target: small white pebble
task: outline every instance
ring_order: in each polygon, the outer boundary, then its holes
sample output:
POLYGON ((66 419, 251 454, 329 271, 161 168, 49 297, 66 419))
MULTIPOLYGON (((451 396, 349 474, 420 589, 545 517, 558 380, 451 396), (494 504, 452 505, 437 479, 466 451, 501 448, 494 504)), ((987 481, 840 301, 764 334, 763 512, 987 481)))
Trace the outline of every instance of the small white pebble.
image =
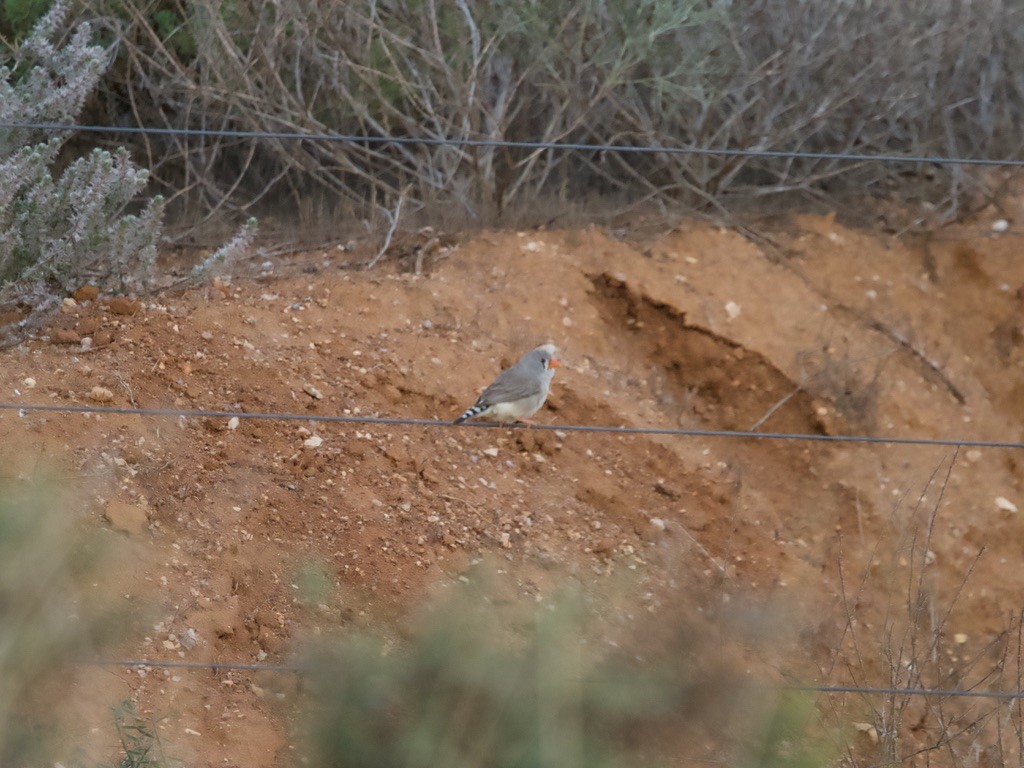
POLYGON ((323 443, 323 438, 315 434, 303 441, 303 445, 306 447, 315 449, 320 447, 323 443))
POLYGON ((1018 513, 1018 508, 1016 504, 1004 497, 1000 496, 995 499, 995 504, 1000 510, 1012 513, 1018 513))
POLYGON ((241 422, 237 416, 234 416, 229 419, 227 426, 228 430, 236 430, 241 422))
POLYGON ((1000 233, 1007 231, 1009 227, 1009 222, 1004 219, 998 219, 992 223, 991 228, 993 232, 1000 233))

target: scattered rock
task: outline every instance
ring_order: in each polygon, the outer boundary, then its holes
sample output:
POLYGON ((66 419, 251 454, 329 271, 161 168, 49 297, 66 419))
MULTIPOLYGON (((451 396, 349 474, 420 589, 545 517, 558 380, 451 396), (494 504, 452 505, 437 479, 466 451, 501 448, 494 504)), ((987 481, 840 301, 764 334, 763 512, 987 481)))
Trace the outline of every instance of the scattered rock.
POLYGON ((659 480, 654 486, 654 491, 673 500, 679 498, 680 494, 678 490, 665 484, 664 481, 659 480))
POLYGON ((114 395, 112 391, 103 387, 98 386, 94 386, 88 395, 90 399, 96 402, 109 402, 114 399, 114 395))
POLYGON ((740 316, 741 312, 741 307, 735 301, 730 301, 725 305, 725 309, 729 322, 740 316))
POLYGON ((69 298, 64 298, 62 302, 61 311, 66 314, 70 314, 75 312, 78 306, 76 301, 72 298, 68 297, 69 298))
POLYGON ((482 450, 483 454, 484 454, 493 458, 499 456, 499 451, 497 447, 492 447, 482 450))
POLYGON ((641 539, 649 543, 658 541, 665 535, 667 526, 663 519, 655 517, 647 521, 647 525, 643 525, 637 526, 637 532, 641 539))
POLYGON ((86 336, 94 334, 100 327, 100 320, 95 317, 87 317, 80 320, 77 324, 75 328, 81 335, 86 336))
POLYGON ((591 548, 594 553, 601 555, 608 556, 612 554, 616 548, 616 544, 615 540, 609 537, 603 537, 594 543, 591 548))
POLYGON ((115 500, 108 503, 104 512, 104 516, 114 530, 124 532, 130 535, 141 535, 147 528, 149 522, 145 508, 115 500))
POLYGON ((264 626, 260 628, 257 638, 260 646, 269 653, 278 654, 284 650, 284 641, 279 635, 264 626))
POLYGON ((207 625, 212 634, 219 638, 225 638, 233 636, 241 625, 240 611, 236 605, 214 610, 209 612, 202 617, 202 621, 207 625))
POLYGON ((72 293, 72 297, 76 302, 94 301, 98 298, 99 292, 98 286, 92 285, 86 285, 80 287, 72 293))
POLYGON ((33 377, 28 377, 23 380, 23 384, 26 388, 30 389, 36 387, 36 381, 33 377))
POLYGON ((112 314, 126 316, 134 315, 139 310, 139 303, 135 300, 124 297, 116 297, 109 302, 109 309, 112 314))
POLYGON ((998 233, 1002 233, 1007 231, 1009 227, 1009 222, 1005 219, 998 219, 992 223, 991 227, 992 231, 998 233))
POLYGON ((51 334, 51 339, 55 344, 80 345, 82 338, 80 334, 73 330, 67 329, 57 329, 51 334))
POLYGON ((93 348, 97 348, 109 345, 114 339, 114 333, 108 329, 102 329, 97 331, 93 337, 93 348))
POLYGON ((323 400, 323 394, 317 388, 312 385, 307 383, 303 385, 303 391, 308 395, 313 398, 317 400, 323 400))
POLYGON ((870 740, 872 744, 877 744, 879 739, 877 730, 873 724, 860 722, 858 723, 853 723, 855 730, 865 735, 870 740))
POLYGON ((959 645, 965 645, 968 641, 968 635, 964 633, 958 633, 954 635, 954 642, 959 645))
POLYGON ((995 499, 995 504, 997 508, 1003 511, 1016 514, 1018 512, 1018 508, 1016 504, 1004 497, 1000 496, 995 499))
POLYGON ((237 416, 234 416, 229 419, 227 426, 228 430, 236 430, 241 422, 237 416))
POLYGON ((318 435, 314 434, 302 442, 305 447, 315 449, 320 447, 324 442, 322 438, 318 435))

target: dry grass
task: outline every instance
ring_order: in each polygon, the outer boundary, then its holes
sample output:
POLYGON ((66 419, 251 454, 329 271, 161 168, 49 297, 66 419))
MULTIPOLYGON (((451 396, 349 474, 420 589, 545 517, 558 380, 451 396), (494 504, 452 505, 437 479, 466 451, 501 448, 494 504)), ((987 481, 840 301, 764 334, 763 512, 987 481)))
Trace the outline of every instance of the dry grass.
MULTIPOLYGON (((172 127, 516 140, 1018 157, 1021 144, 1017 127, 1024 116, 1024 73, 1011 65, 1024 57, 1024 9, 991 0, 967 4, 930 0, 891 3, 704 0, 623 2, 600 0, 474 4, 451 0, 361 2, 156 0, 140 3, 80 0, 86 13, 105 19, 117 41, 118 58, 90 115, 96 121, 172 127)), ((137 147, 179 215, 193 223, 287 199, 292 210, 312 218, 339 207, 377 227, 408 187, 407 216, 457 210, 466 222, 486 221, 538 199, 569 206, 596 196, 718 210, 734 198, 798 192, 816 199, 850 187, 882 196, 910 184, 949 212, 959 211, 976 187, 961 169, 800 160, 345 143, 147 137, 137 147)))
MULTIPOLYGON (((829 640, 835 654, 820 676, 830 684, 905 689, 1000 691, 1020 691, 1021 676, 1020 616, 1008 616, 1007 629, 981 648, 968 647, 952 628, 963 625, 961 597, 984 550, 977 552, 952 594, 939 594, 934 581, 935 555, 930 546, 943 494, 957 456, 952 454, 942 481, 935 480, 942 469, 939 465, 914 506, 900 504, 893 514, 894 535, 887 541, 879 541, 859 562, 860 573, 851 573, 847 554, 841 552, 839 566, 840 599, 843 618, 837 635, 829 640), (928 493, 938 496, 926 509, 923 502, 928 493)), ((1022 766, 1020 701, 1003 699, 893 693, 856 699, 846 696, 822 697, 825 721, 848 728, 835 745, 849 766, 943 765, 956 766, 1022 766)))

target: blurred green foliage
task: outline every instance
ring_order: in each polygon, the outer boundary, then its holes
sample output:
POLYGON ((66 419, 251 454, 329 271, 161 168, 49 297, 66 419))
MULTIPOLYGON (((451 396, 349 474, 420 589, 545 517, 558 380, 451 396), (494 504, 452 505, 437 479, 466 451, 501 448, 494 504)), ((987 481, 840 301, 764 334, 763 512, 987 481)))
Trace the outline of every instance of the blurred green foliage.
MULTIPOLYGON (((497 608, 484 591, 471 587, 454 587, 450 599, 430 610, 409 637, 395 645, 369 635, 347 635, 312 654, 310 703, 303 717, 312 765, 336 768, 429 768, 608 768, 698 757, 708 738, 717 738, 730 710, 734 682, 693 661, 687 642, 681 639, 644 660, 599 641, 599 620, 578 595, 568 594, 548 604, 497 608)), ((724 741, 736 749, 739 764, 760 768, 789 765, 806 768, 827 763, 813 738, 813 708, 795 700, 778 701, 747 692, 747 700, 764 701, 765 706, 724 741)))
POLYGON ((3 0, 0 10, 0 35, 12 43, 18 42, 27 36, 39 19, 44 15, 51 5, 52 0, 3 0))
POLYGON ((121 627, 110 607, 83 594, 82 586, 93 583, 96 573, 114 554, 107 544, 76 526, 73 512, 51 489, 5 485, 0 491, 0 700, 0 766, 37 765, 51 747, 50 738, 60 732, 58 715, 53 705, 65 696, 72 662, 92 656, 121 627))

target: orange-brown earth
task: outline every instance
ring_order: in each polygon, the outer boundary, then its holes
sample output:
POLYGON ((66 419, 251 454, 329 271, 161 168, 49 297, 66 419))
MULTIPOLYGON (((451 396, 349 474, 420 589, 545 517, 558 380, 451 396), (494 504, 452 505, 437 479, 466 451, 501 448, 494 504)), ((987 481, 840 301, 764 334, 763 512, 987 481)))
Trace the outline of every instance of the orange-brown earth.
MULTIPOLYGON (((250 277, 127 304, 88 299, 65 308, 48 336, 3 353, 0 390, 9 402, 301 412, 308 422, 2 412, 6 475, 22 477, 51 462, 62 466, 91 523, 127 540, 130 551, 105 589, 144 618, 120 656, 270 663, 286 659, 301 634, 349 626, 391 626, 436 585, 455 579, 480 558, 496 559, 507 598, 544 595, 565 575, 595 586, 624 571, 638 579, 637 615, 701 614, 710 627, 732 605, 769 601, 790 618, 761 655, 778 679, 888 684, 886 617, 898 624, 920 566, 933 621, 940 643, 928 659, 939 675, 922 683, 971 684, 999 657, 993 642, 1022 604, 1024 521, 1024 452, 1011 449, 960 449, 941 498, 939 494, 954 448, 508 430, 318 424, 319 415, 352 414, 451 419, 507 364, 542 340, 558 343, 564 359, 540 422, 1024 441, 1024 235, 993 232, 986 218, 913 242, 841 226, 832 217, 796 216, 768 232, 777 247, 765 251, 733 231, 692 223, 646 240, 622 240, 600 230, 481 233, 425 254, 415 274, 412 258, 368 271, 342 271, 338 250, 300 254, 250 277), (323 605, 297 599, 296 573, 308 562, 325 562, 337 588, 323 605)), ((286 676, 212 671, 97 669, 85 671, 69 698, 95 721, 90 739, 101 752, 114 742, 106 707, 128 698, 156 717, 167 751, 195 766, 290 766, 299 762, 286 711, 296 683, 286 676)), ((904 738, 929 741, 931 710, 914 705, 904 738)), ((852 720, 870 719, 870 703, 837 698, 828 705, 852 720)))

